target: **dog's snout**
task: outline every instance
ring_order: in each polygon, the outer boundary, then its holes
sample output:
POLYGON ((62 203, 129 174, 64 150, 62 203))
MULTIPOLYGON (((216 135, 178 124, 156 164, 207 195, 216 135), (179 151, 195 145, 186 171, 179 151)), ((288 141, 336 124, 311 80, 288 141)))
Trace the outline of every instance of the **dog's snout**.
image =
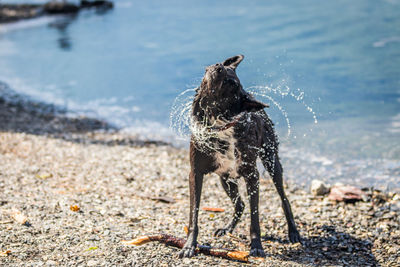
POLYGON ((223 68, 223 66, 219 63, 218 63, 214 66, 216 67, 216 71, 219 73, 221 73, 223 68))

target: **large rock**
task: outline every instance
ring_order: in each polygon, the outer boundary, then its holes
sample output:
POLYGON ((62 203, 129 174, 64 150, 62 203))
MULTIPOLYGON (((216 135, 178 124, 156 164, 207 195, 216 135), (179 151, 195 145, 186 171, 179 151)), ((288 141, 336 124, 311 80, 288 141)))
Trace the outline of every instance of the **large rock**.
POLYGON ((26 19, 35 18, 43 15, 64 14, 73 14, 78 12, 82 9, 94 8, 100 11, 105 11, 109 9, 113 8, 113 3, 109 1, 105 0, 93 0, 95 1, 82 0, 79 5, 71 2, 59 1, 51 1, 45 4, 1 4, 1 0, 0 1, 0 23, 5 23, 17 21, 22 19, 26 19))
POLYGON ((72 3, 53 1, 46 3, 43 7, 44 11, 49 14, 58 14, 75 13, 79 11, 79 6, 72 3))
POLYGON ((81 0, 81 2, 80 6, 83 8, 99 7, 102 8, 111 8, 113 7, 113 3, 109 1, 103 0, 97 0, 91 1, 85 0, 81 0))
POLYGON ((321 196, 326 194, 329 193, 329 188, 323 181, 315 179, 316 180, 312 180, 311 184, 311 188, 310 189, 311 193, 315 196, 321 196))
POLYGON ((350 202, 354 202, 362 200, 366 200, 367 198, 366 194, 360 189, 356 187, 347 185, 342 185, 338 184, 333 186, 332 187, 330 191, 329 198, 330 200, 339 201, 350 202))
POLYGON ((37 17, 43 14, 42 10, 41 5, 37 4, 0 4, 0 23, 4 23, 17 21, 21 19, 28 19, 37 17))

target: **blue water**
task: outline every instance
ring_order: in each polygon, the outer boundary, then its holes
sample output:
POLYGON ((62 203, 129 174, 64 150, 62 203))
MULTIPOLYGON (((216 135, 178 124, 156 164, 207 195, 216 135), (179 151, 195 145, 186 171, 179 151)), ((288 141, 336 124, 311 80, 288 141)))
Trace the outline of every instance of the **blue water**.
POLYGON ((87 10, 75 17, 49 17, 0 26, 0 80, 7 83, 15 90, 45 101, 57 103, 77 114, 81 113, 106 119, 130 131, 159 138, 171 138, 174 132, 169 129, 169 116, 173 102, 180 92, 198 85, 204 72, 204 67, 239 53, 246 56, 238 69, 238 74, 245 88, 256 87, 270 88, 269 95, 279 106, 272 103, 270 98, 258 96, 272 106, 268 112, 277 125, 282 145, 282 155, 289 178, 305 181, 316 178, 332 181, 360 181, 374 185, 400 187, 400 0, 310 1, 121 1, 115 1, 115 9, 105 14, 87 10), (316 168, 302 168, 309 165, 316 168))

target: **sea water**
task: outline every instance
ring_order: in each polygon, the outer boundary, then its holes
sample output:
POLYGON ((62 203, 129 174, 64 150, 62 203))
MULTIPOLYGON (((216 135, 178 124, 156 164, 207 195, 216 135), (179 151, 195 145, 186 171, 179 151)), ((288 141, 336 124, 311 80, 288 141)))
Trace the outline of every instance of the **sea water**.
POLYGON ((274 122, 280 139, 281 155, 287 179, 306 184, 312 179, 322 179, 331 183, 340 182, 397 190, 400 186, 400 0, 310 1, 137 1, 118 0, 110 12, 85 11, 76 16, 45 17, 0 26, 0 81, 7 83, 13 90, 43 101, 54 103, 68 109, 72 114, 83 114, 105 119, 128 131, 185 145, 189 134, 187 126, 190 102, 207 66, 237 54, 244 54, 245 58, 238 68, 237 73, 244 87, 258 99, 270 105, 266 111, 274 122))

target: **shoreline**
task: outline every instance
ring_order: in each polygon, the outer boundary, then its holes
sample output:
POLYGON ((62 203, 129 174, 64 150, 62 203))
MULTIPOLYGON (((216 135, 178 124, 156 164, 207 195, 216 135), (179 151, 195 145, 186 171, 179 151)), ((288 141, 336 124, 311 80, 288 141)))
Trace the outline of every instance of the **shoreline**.
MULTIPOLYGON (((184 237, 189 203, 188 177, 189 163, 187 150, 176 148, 168 144, 155 141, 141 141, 132 136, 122 134, 108 122, 85 117, 69 118, 63 109, 20 96, 0 84, 0 175, 0 253, 0 264, 14 266, 31 265, 71 265, 104 266, 114 265, 207 266, 212 265, 243 266, 243 263, 202 255, 189 259, 178 259, 176 249, 153 243, 138 247, 125 246, 121 242, 141 235, 161 232, 184 237), (22 223, 12 214, 22 214, 26 220, 22 223), (174 199, 166 203, 159 199, 174 199)), ((289 244, 286 223, 277 193, 269 178, 263 176, 260 180, 260 203, 263 244, 267 257, 264 261, 251 259, 251 263, 263 266, 322 266, 341 265, 388 266, 400 263, 400 196, 393 193, 370 192, 368 200, 351 204, 330 201, 327 196, 313 196, 305 189, 290 182, 286 184, 286 191, 291 202, 297 225, 303 239, 303 244, 289 244)), ((213 231, 230 220, 233 207, 214 174, 205 179, 201 206, 224 208, 221 213, 200 211, 200 243, 248 251, 250 215, 247 204, 243 218, 233 234, 220 238, 213 237, 213 231)), ((244 183, 240 181, 238 185, 246 200, 244 183)))
POLYGON ((120 129, 114 125, 104 120, 83 116, 69 116, 68 111, 61 107, 30 99, 28 96, 21 95, 15 92, 4 83, 0 82, 0 132, 13 132, 40 135, 47 137, 61 139, 68 141, 80 143, 101 143, 109 145, 122 145, 141 146, 154 144, 155 145, 170 145, 169 143, 159 140, 144 139, 134 135, 134 136, 120 132, 120 129))
MULTIPOLYGON (((83 143, 101 143, 139 146, 147 144, 167 145, 188 150, 188 146, 178 139, 170 135, 154 134, 150 131, 136 130, 132 128, 120 128, 108 120, 74 112, 74 110, 66 110, 65 107, 34 100, 28 96, 13 91, 7 84, 0 81, 0 128, 4 131, 15 131, 48 136, 83 143)), ((280 147, 280 152, 285 171, 285 179, 303 188, 307 189, 310 185, 312 180, 317 179, 322 180, 326 183, 332 185, 336 183, 348 184, 367 189, 372 188, 380 190, 387 193, 392 192, 400 193, 399 183, 395 182, 396 176, 383 180, 379 177, 374 178, 365 176, 367 172, 363 168, 372 169, 376 164, 380 168, 378 159, 372 158, 365 158, 361 163, 357 163, 357 158, 352 161, 348 159, 339 159, 316 153, 312 151, 312 144, 309 144, 311 149, 300 145, 283 143, 280 147), (354 177, 350 180, 349 175, 354 177)), ((390 159, 385 164, 393 164, 390 159)), ((384 167, 375 170, 382 171, 384 167)), ((396 175, 395 170, 389 170, 396 175)), ((264 170, 260 163, 260 170, 264 170)), ((139 128, 145 126, 139 124, 139 128)), ((151 127, 153 131, 157 129, 151 127)))

